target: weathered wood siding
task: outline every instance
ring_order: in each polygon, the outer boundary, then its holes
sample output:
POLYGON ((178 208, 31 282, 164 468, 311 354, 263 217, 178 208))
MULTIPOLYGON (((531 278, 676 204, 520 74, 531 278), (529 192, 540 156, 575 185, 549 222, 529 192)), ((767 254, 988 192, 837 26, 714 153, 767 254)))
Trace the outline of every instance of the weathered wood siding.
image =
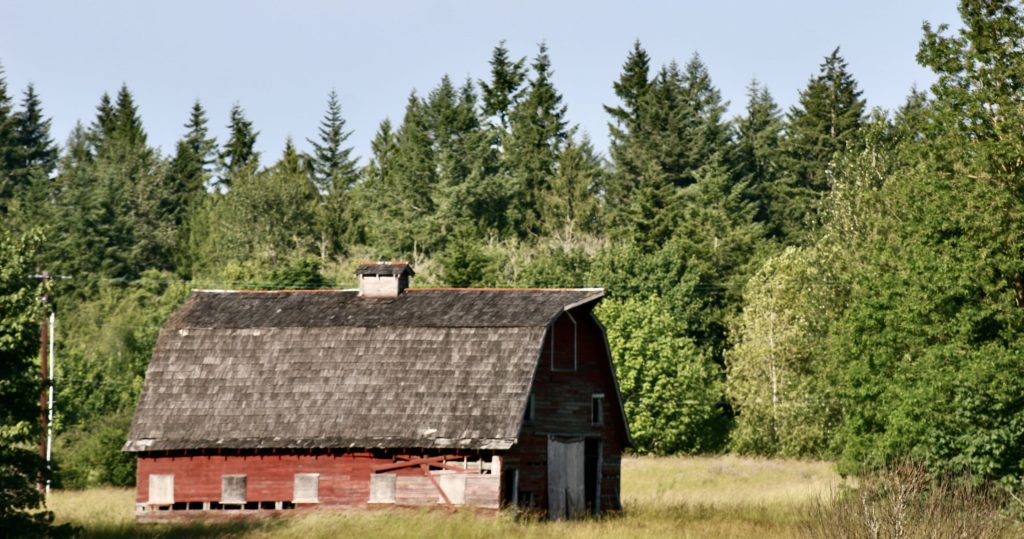
MULTIPOLYGON (((262 454, 258 451, 252 454, 218 455, 140 456, 138 460, 136 504, 146 505, 149 500, 149 476, 154 475, 174 475, 173 502, 178 504, 217 502, 221 500, 222 478, 226 475, 246 475, 245 502, 292 502, 295 498, 295 474, 319 474, 316 507, 366 507, 370 498, 370 480, 374 466, 393 464, 393 458, 364 453, 289 454, 262 454)), ((396 505, 427 505, 444 503, 432 482, 418 466, 387 471, 397 477, 396 505)), ((458 482, 460 503, 485 508, 498 508, 500 474, 481 474, 471 466, 464 481, 458 482)), ((450 471, 434 472, 439 476, 450 475, 450 471)))
MULTIPOLYGON (((519 437, 519 442, 504 454, 504 470, 517 469, 519 474, 518 487, 520 499, 539 509, 547 509, 547 449, 549 436, 569 437, 576 436, 602 440, 602 456, 600 485, 601 511, 620 510, 620 475, 621 455, 627 444, 626 431, 608 357, 603 330, 589 312, 577 310, 571 312, 576 321, 576 371, 553 370, 549 353, 542 353, 532 388, 534 403, 534 420, 524 424, 519 437), (593 394, 604 394, 603 425, 592 425, 591 410, 593 394)), ((571 340, 556 338, 567 333, 564 327, 572 322, 564 315, 555 323, 554 330, 556 337, 554 344, 556 359, 570 353, 571 340)))

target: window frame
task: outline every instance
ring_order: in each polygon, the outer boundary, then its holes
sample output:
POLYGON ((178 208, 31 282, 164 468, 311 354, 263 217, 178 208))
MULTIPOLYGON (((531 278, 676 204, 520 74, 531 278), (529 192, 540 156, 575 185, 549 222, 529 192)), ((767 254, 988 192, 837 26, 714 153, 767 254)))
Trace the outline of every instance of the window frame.
POLYGON ((604 422, 605 408, 604 404, 605 396, 603 393, 593 393, 591 396, 591 426, 603 426, 604 422))
POLYGON ((555 342, 556 327, 561 318, 556 319, 551 325, 549 331, 550 335, 548 352, 550 359, 550 370, 553 372, 574 372, 578 371, 578 323, 568 310, 563 313, 568 318, 572 324, 572 368, 562 368, 556 367, 555 342))

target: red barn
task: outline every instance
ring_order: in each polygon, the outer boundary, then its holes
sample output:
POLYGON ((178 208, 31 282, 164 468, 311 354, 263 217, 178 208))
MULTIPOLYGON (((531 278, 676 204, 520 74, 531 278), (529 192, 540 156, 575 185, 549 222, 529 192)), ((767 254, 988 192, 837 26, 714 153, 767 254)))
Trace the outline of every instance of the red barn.
POLYGON ((137 454, 136 516, 141 520, 307 508, 421 505, 488 507, 516 506, 543 509, 554 519, 620 509, 620 454, 631 442, 603 328, 591 312, 604 293, 599 289, 408 289, 412 270, 404 263, 378 263, 359 266, 360 290, 322 291, 196 291, 170 318, 160 332, 125 450, 137 454))

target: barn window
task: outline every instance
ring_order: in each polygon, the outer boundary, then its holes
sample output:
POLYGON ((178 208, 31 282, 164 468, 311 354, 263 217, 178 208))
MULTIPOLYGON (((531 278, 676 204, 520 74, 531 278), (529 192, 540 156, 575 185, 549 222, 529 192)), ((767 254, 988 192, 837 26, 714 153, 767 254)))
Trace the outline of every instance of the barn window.
POLYGON ((524 422, 529 423, 534 421, 535 417, 535 401, 533 392, 531 391, 528 396, 528 397, 524 414, 524 422))
POLYGON ((315 473, 297 473, 294 477, 294 487, 293 502, 298 503, 318 503, 319 474, 315 473))
POLYGON ((604 394, 592 394, 592 425, 603 425, 604 409, 603 402, 604 398, 604 394))
POLYGON ((575 371, 577 367, 577 324, 572 315, 567 312, 563 316, 559 317, 552 326, 549 333, 551 337, 547 343, 550 347, 551 367, 552 371, 575 371))
POLYGON ((371 474, 370 489, 370 496, 369 503, 395 503, 396 474, 382 474, 371 474))
POLYGON ((174 474, 154 474, 149 476, 149 495, 148 504, 158 504, 162 505, 174 503, 174 474))
POLYGON ((222 485, 221 504, 244 504, 246 500, 246 475, 222 475, 222 485))

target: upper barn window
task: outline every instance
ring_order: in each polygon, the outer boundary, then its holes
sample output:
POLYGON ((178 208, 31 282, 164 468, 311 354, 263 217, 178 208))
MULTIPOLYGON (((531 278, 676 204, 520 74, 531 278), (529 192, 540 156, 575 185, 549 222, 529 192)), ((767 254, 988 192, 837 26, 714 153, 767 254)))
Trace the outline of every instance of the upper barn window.
POLYGON ((556 371, 575 371, 577 367, 577 324, 572 315, 567 312, 556 320, 551 329, 546 343, 548 347, 547 352, 551 359, 551 370, 556 371))

